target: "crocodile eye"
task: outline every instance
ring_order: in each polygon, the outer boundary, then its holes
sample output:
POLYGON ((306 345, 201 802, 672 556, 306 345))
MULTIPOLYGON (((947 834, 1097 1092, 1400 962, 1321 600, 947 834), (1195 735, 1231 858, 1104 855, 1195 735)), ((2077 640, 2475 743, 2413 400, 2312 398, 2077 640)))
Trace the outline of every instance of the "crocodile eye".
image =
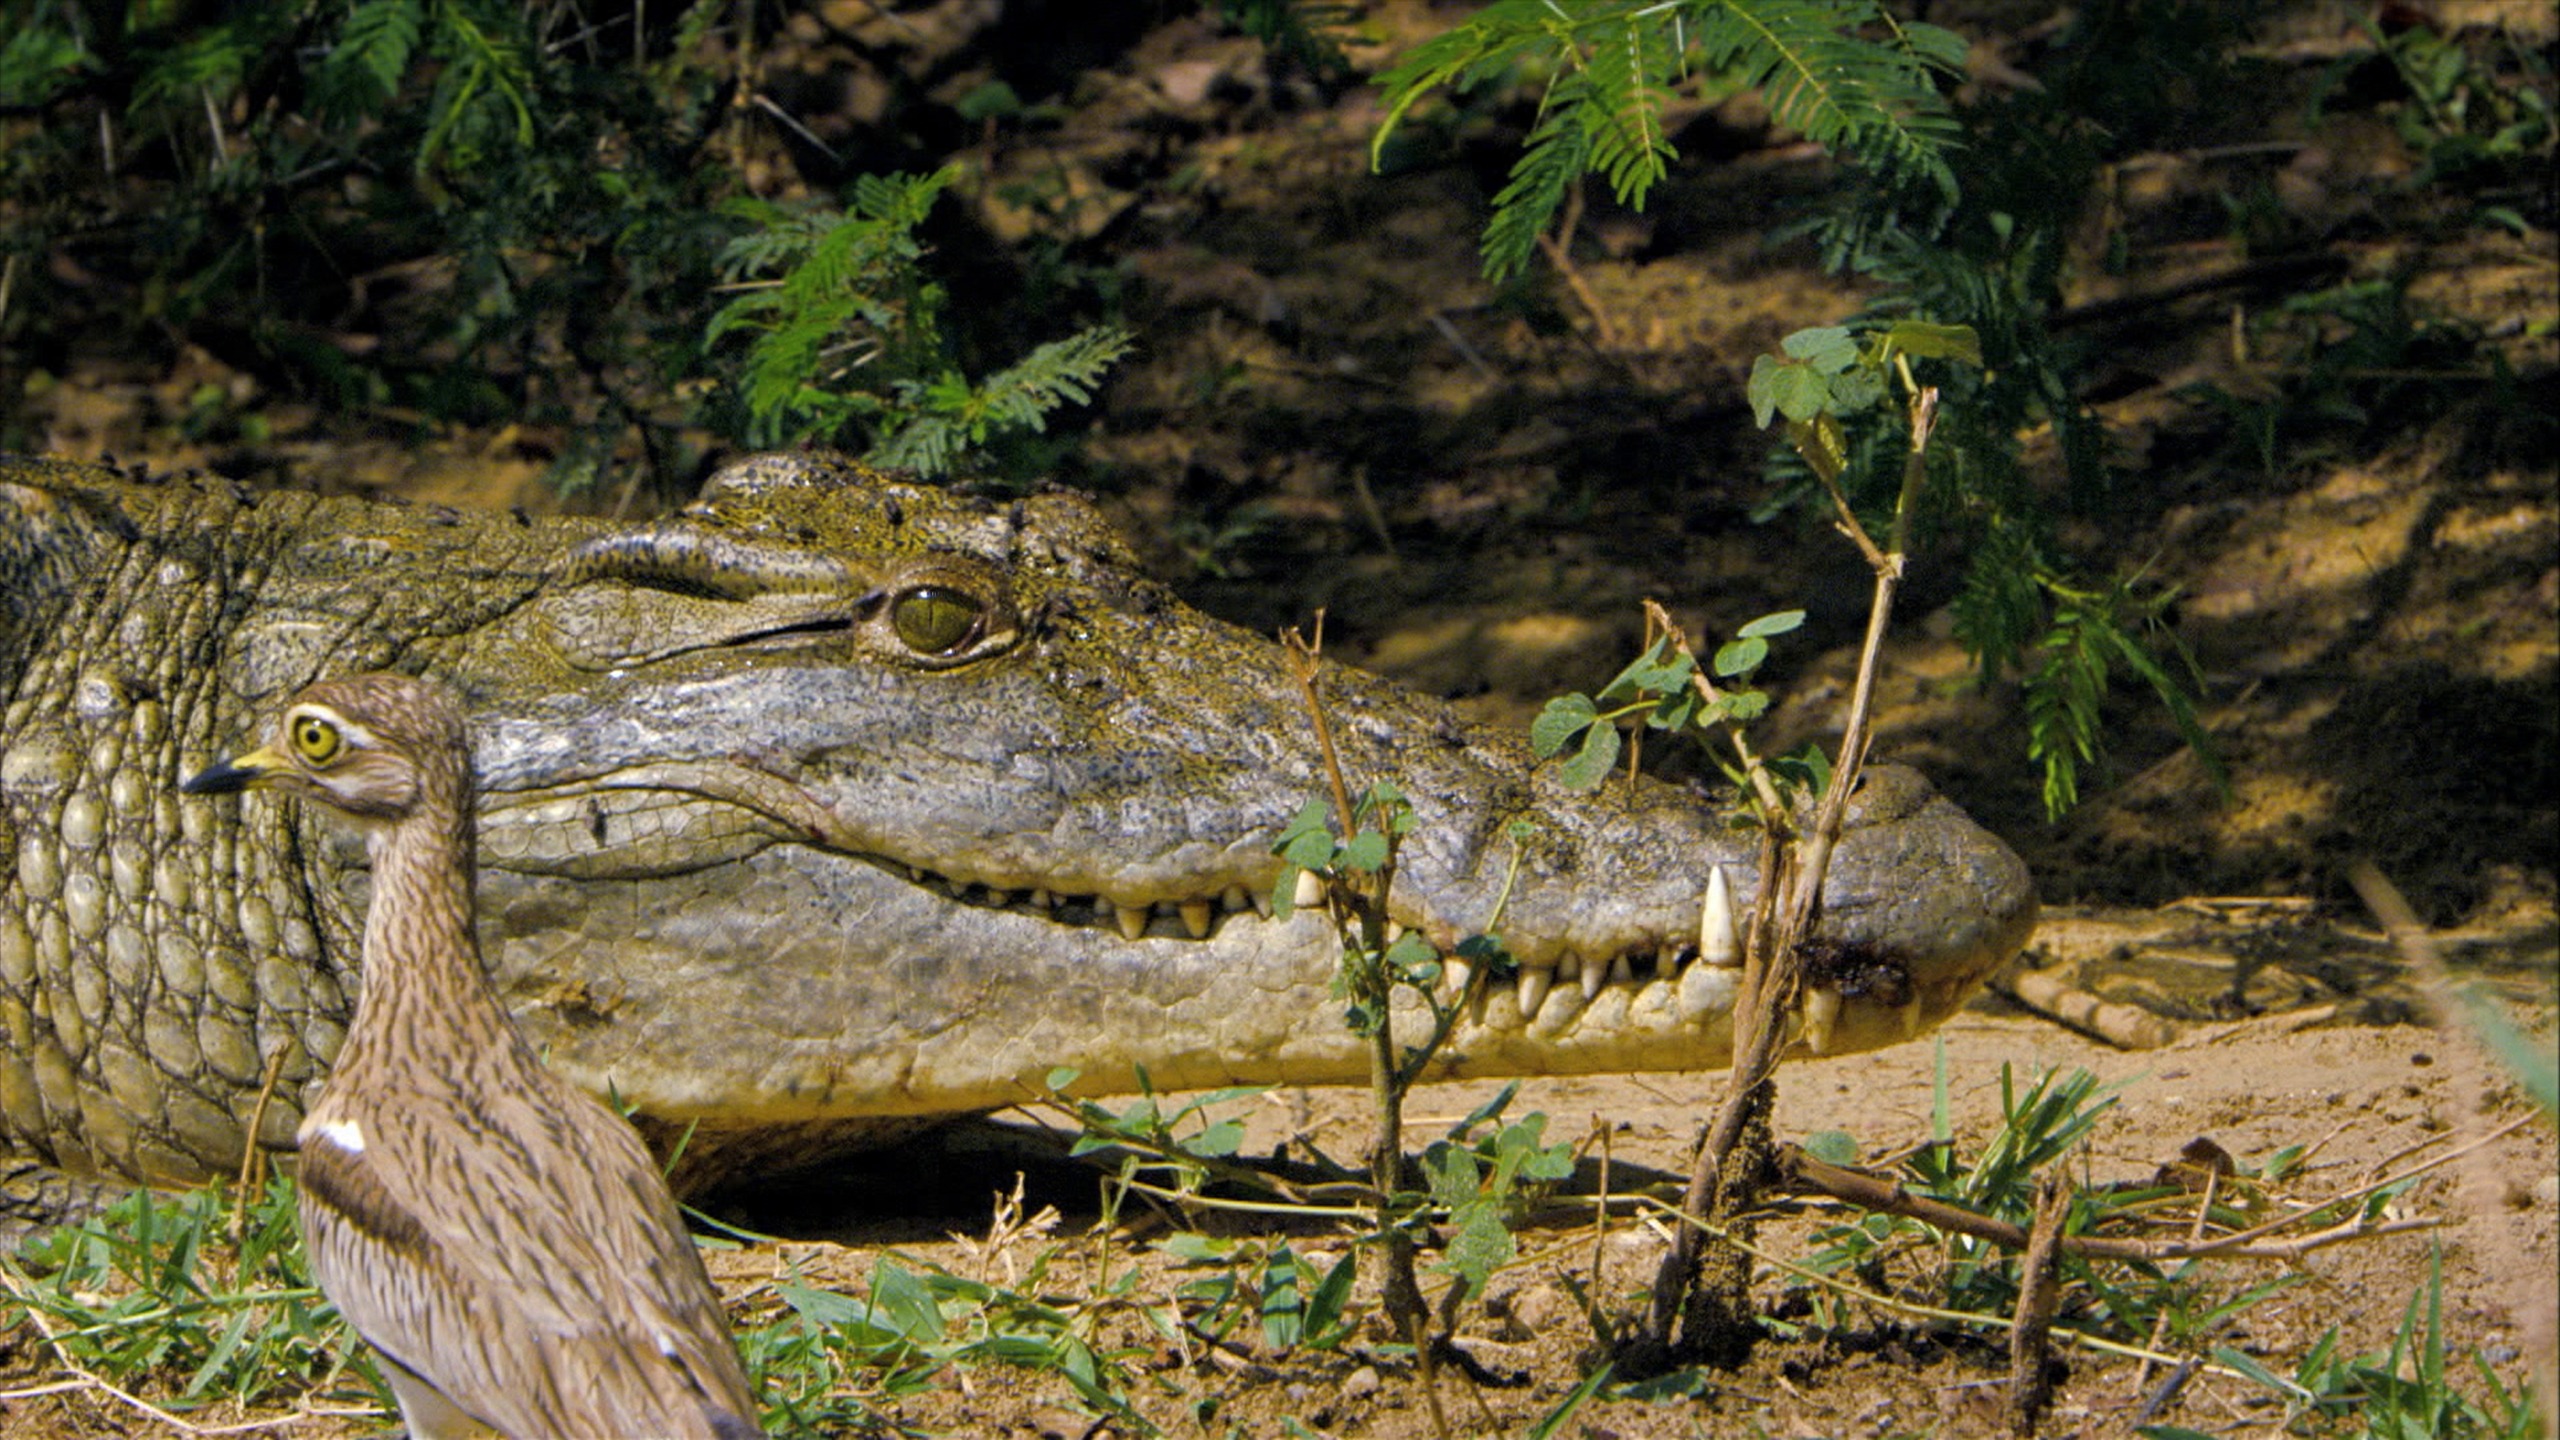
POLYGON ((891 602, 891 622, 900 641, 919 654, 944 657, 977 639, 984 629, 984 606, 972 594, 941 585, 923 585, 899 593, 891 602))
POLYGON ((319 715, 306 713, 293 718, 290 725, 290 739, 296 753, 306 762, 316 767, 329 765, 338 756, 343 747, 343 739, 337 726, 319 715))

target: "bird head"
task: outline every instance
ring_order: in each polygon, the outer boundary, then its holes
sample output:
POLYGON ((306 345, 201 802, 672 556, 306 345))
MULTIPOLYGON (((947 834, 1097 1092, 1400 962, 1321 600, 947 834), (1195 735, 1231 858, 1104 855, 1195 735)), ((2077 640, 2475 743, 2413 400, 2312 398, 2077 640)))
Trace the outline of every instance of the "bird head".
POLYGON ((302 795, 361 820, 393 824, 410 816, 430 794, 452 807, 467 795, 467 734, 460 704, 446 687, 404 676, 371 674, 318 682, 297 694, 273 720, 260 747, 208 767, 180 784, 184 794, 218 794, 261 788, 302 795))

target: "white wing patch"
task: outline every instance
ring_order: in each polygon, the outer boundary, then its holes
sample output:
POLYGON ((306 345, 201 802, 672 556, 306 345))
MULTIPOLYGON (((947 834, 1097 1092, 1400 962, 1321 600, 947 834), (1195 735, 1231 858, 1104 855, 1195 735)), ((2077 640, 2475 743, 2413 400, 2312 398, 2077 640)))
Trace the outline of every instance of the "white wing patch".
POLYGON ((365 1148, 365 1140, 360 1125, 352 1117, 317 1121, 305 1126, 302 1143, 307 1144, 314 1139, 325 1140, 338 1149, 350 1155, 363 1155, 365 1148))

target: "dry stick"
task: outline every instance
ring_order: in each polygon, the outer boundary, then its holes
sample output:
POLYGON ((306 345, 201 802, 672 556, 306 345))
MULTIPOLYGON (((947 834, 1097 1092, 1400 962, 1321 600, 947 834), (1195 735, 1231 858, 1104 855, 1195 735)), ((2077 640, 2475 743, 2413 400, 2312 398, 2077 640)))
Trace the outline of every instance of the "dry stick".
POLYGON ((2031 1440, 2051 1396, 2053 1377, 2048 1337, 2059 1296, 2058 1265, 2063 1227, 2071 1209, 2072 1189, 2067 1175, 2050 1173, 2039 1178, 2032 1230, 2022 1265, 2021 1289, 2011 1333, 2010 1422, 2013 1434, 2031 1440))
POLYGON ((252 1187, 261 1183, 265 1153, 258 1141, 265 1112, 279 1078, 287 1047, 280 1043, 270 1050, 261 1087, 254 1101, 244 1139, 243 1153, 236 1191, 230 1242, 236 1254, 243 1240, 252 1187))
MULTIPOLYGON (((1935 418, 1938 391, 1914 386, 1910 446, 1888 549, 1877 549, 1832 476, 1815 466, 1836 507, 1839 527, 1871 562, 1876 582, 1850 712, 1829 786, 1816 810, 1811 834, 1791 867, 1771 836, 1764 843, 1761 894, 1735 1005, 1736 1055, 1722 1105, 1694 1163, 1683 1201, 1684 1213, 1703 1220, 1711 1203, 1724 1204, 1718 1186, 1755 1113, 1765 1113, 1769 1080, 1786 1037, 1785 1013, 1798 985, 1797 943, 1813 930, 1826 871, 1864 758, 1882 644, 1903 570, 1911 511, 1925 472, 1925 454, 1935 418)), ((1650 1355, 1668 1354, 1674 1326, 1698 1272, 1700 1228, 1682 1226, 1655 1279, 1642 1346, 1650 1355)), ((1766 802, 1765 779, 1754 779, 1766 802)))
MULTIPOLYGON (((2526 1115, 2428 1161, 2365 1183, 2246 1230, 2195 1240, 2162 1241, 2073 1235, 2062 1242, 2067 1253, 2086 1257, 2161 1262, 2207 1257, 2294 1261, 2317 1249, 2362 1238, 2436 1228, 2443 1222, 2430 1218, 2373 1223, 2360 1216, 2286 1242, 2261 1242, 2314 1216, 2438 1168, 2532 1122, 2526 1115)), ((1895 1180, 1827 1164, 1790 1145, 1782 1149, 1776 1163, 1783 1182, 1792 1192, 1822 1194, 1876 1213, 1896 1215, 2012 1249, 2026 1246, 2029 1233, 2012 1224, 1906 1191, 1895 1180)))

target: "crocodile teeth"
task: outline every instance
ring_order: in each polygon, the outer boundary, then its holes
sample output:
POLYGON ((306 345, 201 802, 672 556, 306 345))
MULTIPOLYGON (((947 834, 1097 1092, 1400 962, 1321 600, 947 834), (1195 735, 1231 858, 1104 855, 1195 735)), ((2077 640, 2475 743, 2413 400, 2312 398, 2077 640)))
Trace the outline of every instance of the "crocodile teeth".
POLYGON ((1549 968, 1524 965, 1520 972, 1517 987, 1517 1000, 1519 1012, 1524 1025, 1534 1020, 1549 994, 1555 973, 1549 968))
POLYGON ((1900 1010, 1899 1016, 1903 1038, 1910 1039, 1919 1035, 1924 1027, 1925 1018, 1921 998, 1915 994, 1900 1010))
MULTIPOLYGON (((1608 968, 1607 980, 1612 983, 1632 985, 1635 980, 1632 957, 1627 955, 1620 955, 1611 962, 1608 968)), ((1586 991, 1590 988, 1586 982, 1586 991)))
POLYGON ((1400 921, 1389 920, 1386 924, 1384 933, 1386 941, 1391 945, 1402 938, 1410 928, 1400 921))
POLYGON ((1258 917, 1266 920, 1271 918, 1273 913, 1273 903, 1271 891, 1266 888, 1249 892, 1248 900, 1258 917))
POLYGON ((1721 967, 1732 967, 1741 963, 1741 946, 1733 914, 1730 889, 1722 865, 1711 865, 1701 917, 1698 958, 1701 963, 1721 967))
POLYGON ((1801 1002, 1805 1041, 1813 1054, 1828 1054, 1843 1004, 1843 994, 1837 987, 1822 986, 1806 989, 1801 1002))
MULTIPOLYGON (((1596 998, 1610 977, 1610 967, 1597 960, 1580 963, 1579 976, 1580 987, 1586 1001, 1596 998)), ((1566 965, 1558 966, 1560 979, 1565 971, 1566 965)))
POLYGON ((1323 904, 1325 896, 1325 881, 1313 871, 1300 870, 1298 877, 1292 903, 1297 908, 1315 908, 1323 904))
POLYGON ((1047 889, 1034 889, 1028 892, 1027 900, 1030 905, 1037 909, 1048 910, 1054 907, 1054 898, 1047 889))
POLYGON ((1246 887, 1241 884, 1228 884, 1222 893, 1220 903, 1224 911, 1231 913, 1241 912, 1252 904, 1252 898, 1246 887))
POLYGON ((1195 939, 1205 939, 1210 936, 1213 914, 1211 902, 1204 900, 1181 901, 1178 907, 1180 917, 1188 933, 1195 939))
POLYGON ((1452 999, 1464 996, 1470 987, 1473 976, 1473 967, 1470 961, 1453 956, 1446 960, 1443 969, 1443 977, 1452 999))
POLYGON ((1151 914, 1149 907, 1124 905, 1113 903, 1119 930, 1127 940, 1135 941, 1143 937, 1151 914))

